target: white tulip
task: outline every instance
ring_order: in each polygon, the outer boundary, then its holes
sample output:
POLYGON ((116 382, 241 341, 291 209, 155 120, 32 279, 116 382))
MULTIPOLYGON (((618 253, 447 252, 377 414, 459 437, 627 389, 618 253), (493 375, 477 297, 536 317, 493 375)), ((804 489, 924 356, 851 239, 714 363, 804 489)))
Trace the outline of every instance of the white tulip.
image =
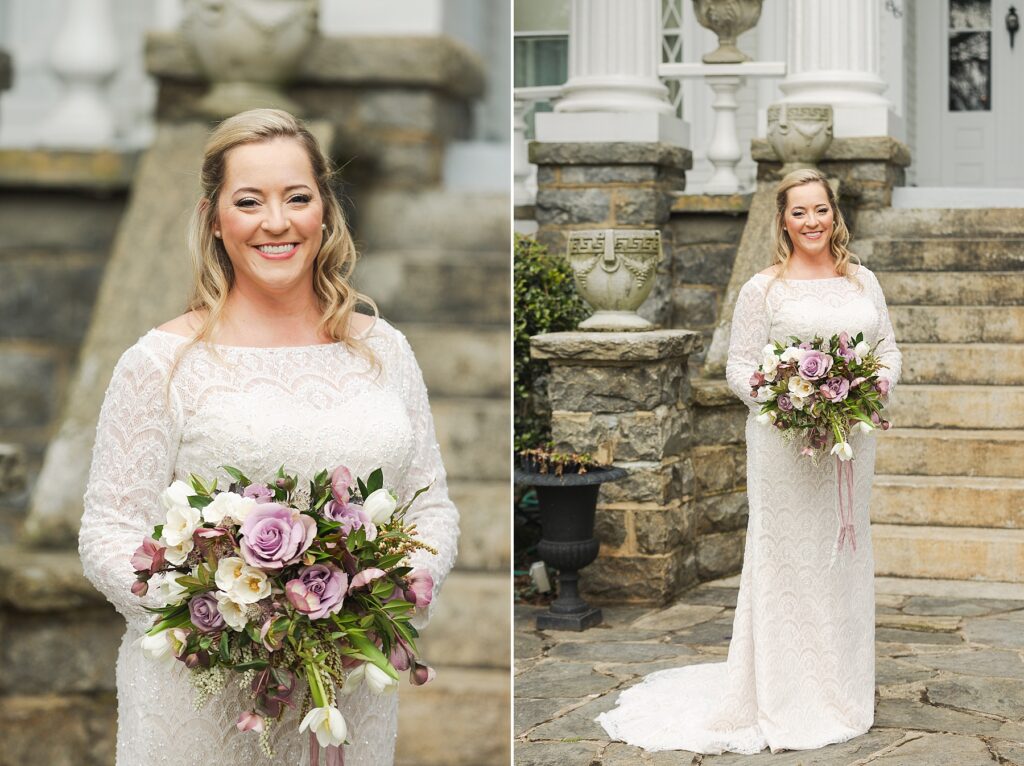
POLYGON ((207 523, 220 524, 226 516, 240 523, 244 521, 256 504, 254 498, 246 498, 232 492, 220 492, 210 504, 203 509, 202 516, 207 523))
POLYGON ((142 638, 141 643, 142 650, 151 658, 156 660, 173 661, 175 658, 171 650, 172 649, 170 641, 169 630, 165 630, 154 635, 147 635, 142 638))
POLYGON ((180 480, 176 480, 166 489, 161 494, 160 499, 166 511, 176 507, 189 507, 189 503, 188 498, 196 494, 193 488, 185 482, 180 480))
POLYGON ((339 691, 343 696, 347 696, 354 692, 363 681, 365 673, 365 663, 361 663, 347 673, 345 676, 344 682, 339 691))
POLYGON ((340 711, 332 706, 312 708, 299 725, 300 733, 308 728, 314 732, 321 747, 335 746, 343 744, 347 735, 347 725, 340 711))
POLYGON ((775 352, 775 348, 773 344, 768 344, 763 347, 762 351, 762 355, 766 357, 770 355, 774 356, 775 352))
POLYGON ((243 631, 248 621, 243 605, 236 602, 231 598, 229 594, 222 591, 216 591, 214 595, 218 603, 218 610, 223 617, 226 623, 235 631, 243 631))
POLYGON ((830 454, 837 455, 843 461, 848 461, 853 459, 853 451, 851 446, 846 442, 838 442, 833 447, 830 454))
POLYGON ((257 568, 247 565, 243 567, 240 575, 227 591, 233 600, 241 604, 251 604, 269 596, 271 592, 271 586, 265 574, 257 568))
POLYGON ((370 517, 373 524, 380 524, 389 521, 397 506, 397 499, 384 487, 373 492, 364 500, 363 509, 370 517))
POLYGON ((226 592, 230 590, 239 578, 241 578, 244 570, 247 566, 243 559, 239 557, 226 557, 219 560, 215 576, 215 581, 219 589, 226 592))
POLYGON ((802 397, 809 397, 814 393, 815 389, 813 384, 797 375, 793 375, 788 382, 788 388, 791 394, 802 397))
POLYGON ((857 343, 853 350, 857 361, 860 362, 869 352, 871 347, 866 341, 862 341, 857 343))
POLYGON ((780 357, 782 362, 795 362, 800 363, 808 352, 808 350, 793 346, 784 350, 780 357))
POLYGON ((176 506, 167 511, 166 518, 161 538, 168 546, 178 546, 183 542, 192 538, 192 534, 202 523, 201 512, 197 509, 186 506, 176 506))
POLYGON ((398 688, 398 681, 383 670, 374 664, 366 663, 366 669, 364 673, 364 680, 367 686, 377 694, 382 694, 396 692, 398 688))
POLYGON ((177 566, 185 563, 188 555, 194 549, 194 540, 190 536, 175 546, 167 546, 165 553, 165 557, 167 561, 177 566))
POLYGON ((754 402, 761 403, 767 402, 771 394, 770 386, 762 386, 757 389, 757 394, 754 398, 754 402))
POLYGON ((863 421, 858 421, 853 428, 861 433, 868 434, 873 433, 877 430, 874 427, 863 421))
POLYGON ((757 415, 755 419, 758 424, 767 426, 773 422, 773 418, 771 417, 771 413, 762 413, 757 415))
POLYGON ((189 590, 177 582, 177 578, 181 576, 178 572, 173 573, 159 573, 150 580, 150 591, 161 601, 163 606, 178 605, 184 601, 189 590))

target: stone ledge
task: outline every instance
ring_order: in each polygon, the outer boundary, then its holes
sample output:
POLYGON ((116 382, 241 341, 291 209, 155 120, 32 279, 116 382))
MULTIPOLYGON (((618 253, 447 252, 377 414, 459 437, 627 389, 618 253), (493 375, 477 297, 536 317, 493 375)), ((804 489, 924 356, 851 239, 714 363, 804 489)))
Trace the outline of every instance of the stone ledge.
POLYGON ((643 332, 568 332, 543 334, 531 337, 531 358, 536 359, 584 362, 651 362, 679 358, 702 349, 703 341, 700 333, 687 330, 655 330, 643 332))
POLYGON ((529 158, 531 162, 540 166, 547 165, 609 165, 632 164, 665 166, 683 170, 692 168, 692 154, 689 150, 665 143, 651 142, 588 142, 558 143, 532 141, 529 145, 529 158))
MULTIPOLYGON (((911 162, 910 150, 906 145, 892 137, 880 136, 876 137, 840 138, 834 139, 821 162, 840 161, 854 162, 867 161, 882 161, 906 168, 911 162)), ((782 163, 766 139, 756 138, 751 141, 751 155, 753 160, 760 163, 782 163)))
MULTIPOLYGON (((317 39, 309 53, 303 60, 295 79, 301 83, 358 86, 370 85, 405 86, 435 89, 466 100, 481 98, 486 89, 486 68, 478 55, 462 44, 448 37, 368 37, 325 37, 317 39)), ((146 71, 159 78, 182 81, 198 81, 204 79, 179 33, 153 32, 147 34, 145 48, 146 71)))
POLYGON ((73 550, 51 551, 30 549, 5 545, 0 547, 0 607, 9 607, 28 612, 46 612, 107 604, 105 598, 93 588, 84 575, 77 551, 73 550))
POLYGON ((681 194, 676 197, 671 207, 672 213, 720 213, 738 215, 748 213, 753 196, 752 192, 745 194, 718 195, 704 194, 681 194))
POLYGON ((698 406, 711 407, 731 406, 742 407, 742 403, 735 396, 724 380, 701 378, 694 378, 692 382, 693 403, 698 406))
POLYGON ((71 189, 78 190, 126 191, 130 187, 138 157, 138 153, 121 153, 110 151, 93 151, 29 150, 0 149, 0 188, 29 188, 51 190, 71 189))

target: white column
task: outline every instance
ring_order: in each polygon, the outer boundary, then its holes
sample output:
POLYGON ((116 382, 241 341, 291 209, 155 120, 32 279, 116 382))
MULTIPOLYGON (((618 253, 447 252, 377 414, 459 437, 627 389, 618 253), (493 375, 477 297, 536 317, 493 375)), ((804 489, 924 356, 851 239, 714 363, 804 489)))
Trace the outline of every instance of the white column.
POLYGON ((110 146, 116 139, 116 126, 113 111, 108 100, 105 86, 117 71, 119 48, 114 28, 111 0, 68 0, 63 18, 50 58, 53 70, 64 83, 65 93, 47 120, 42 132, 42 139, 46 145, 69 148, 97 148, 110 146))
POLYGON ((886 135, 902 138, 903 127, 891 104, 882 94, 887 86, 880 73, 880 0, 789 0, 787 75, 780 86, 788 103, 826 103, 832 105, 834 114, 834 133, 835 137, 881 136, 886 135))
POLYGON ((676 117, 667 97, 667 89, 657 76, 661 53, 660 0, 572 0, 569 42, 569 78, 562 89, 562 96, 553 113, 537 115, 537 140, 559 142, 615 141, 664 142, 685 146, 688 142, 687 125, 676 117))

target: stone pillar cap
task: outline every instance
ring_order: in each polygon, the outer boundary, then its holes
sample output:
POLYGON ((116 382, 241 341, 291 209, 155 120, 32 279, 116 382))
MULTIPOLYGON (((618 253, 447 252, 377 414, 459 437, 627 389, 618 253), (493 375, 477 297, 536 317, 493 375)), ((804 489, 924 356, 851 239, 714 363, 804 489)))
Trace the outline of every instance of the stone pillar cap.
POLYGON ((531 337, 531 358, 538 360, 595 362, 611 362, 656 361, 683 357, 703 349, 701 333, 688 330, 656 330, 641 332, 565 332, 543 334, 531 337))

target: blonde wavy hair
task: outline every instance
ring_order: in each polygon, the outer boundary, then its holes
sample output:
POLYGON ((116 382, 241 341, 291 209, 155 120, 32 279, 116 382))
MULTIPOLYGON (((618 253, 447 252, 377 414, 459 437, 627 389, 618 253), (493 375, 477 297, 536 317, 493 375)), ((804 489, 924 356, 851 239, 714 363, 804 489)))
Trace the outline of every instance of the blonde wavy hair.
POLYGON ((317 330, 335 341, 344 342, 374 365, 376 361, 368 346, 349 332, 350 321, 357 304, 367 307, 376 319, 379 315, 376 305, 370 298, 356 291, 348 281, 357 260, 357 252, 340 205, 331 188, 335 170, 316 139, 303 123, 287 112, 276 109, 254 109, 229 117, 215 128, 206 144, 200 174, 201 198, 193 211, 188 230, 188 243, 193 269, 193 279, 187 310, 205 313, 195 338, 182 349, 182 353, 201 341, 211 342, 223 313, 228 294, 234 283, 234 270, 222 242, 214 236, 215 221, 229 153, 238 146, 284 138, 296 140, 308 155, 323 208, 324 237, 313 266, 313 287, 321 314, 317 330))
POLYGON ((789 191, 796 187, 819 182, 824 189, 833 214, 833 226, 829 244, 837 275, 853 279, 849 272, 849 264, 852 258, 856 264, 859 260, 847 249, 850 239, 850 233, 840 209, 834 192, 825 175, 815 168, 795 170, 783 177, 775 189, 776 201, 773 235, 772 266, 780 266, 774 278, 782 278, 786 270, 793 251, 793 244, 785 226, 785 216, 789 191))

